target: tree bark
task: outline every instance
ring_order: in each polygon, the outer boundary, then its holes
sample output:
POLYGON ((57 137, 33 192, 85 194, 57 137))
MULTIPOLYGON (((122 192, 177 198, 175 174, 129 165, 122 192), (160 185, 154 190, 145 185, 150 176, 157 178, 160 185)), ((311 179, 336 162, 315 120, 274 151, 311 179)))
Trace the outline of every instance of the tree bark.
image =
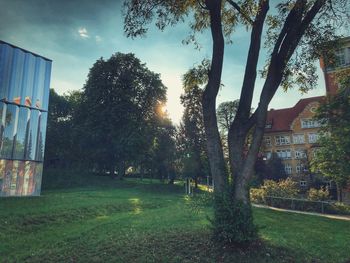
POLYGON ((222 192, 227 184, 227 173, 223 155, 223 151, 217 124, 216 109, 216 97, 220 87, 223 62, 224 48, 224 41, 221 20, 221 0, 206 0, 206 5, 209 10, 210 16, 211 31, 213 43, 212 61, 209 74, 209 81, 204 91, 202 101, 204 125, 207 138, 207 147, 208 157, 210 161, 210 169, 214 182, 214 192, 222 192))

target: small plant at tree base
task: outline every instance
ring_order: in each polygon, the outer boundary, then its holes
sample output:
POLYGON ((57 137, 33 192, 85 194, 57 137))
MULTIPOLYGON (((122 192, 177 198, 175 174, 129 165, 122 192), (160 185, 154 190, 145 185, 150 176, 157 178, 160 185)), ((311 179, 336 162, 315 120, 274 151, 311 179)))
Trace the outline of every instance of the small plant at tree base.
POLYGON ((214 240, 222 243, 231 244, 247 245, 253 241, 258 240, 258 228, 254 225, 252 211, 250 203, 245 205, 243 202, 235 200, 232 191, 225 191, 225 194, 216 194, 214 201, 214 219, 211 221, 213 230, 213 238, 214 240))

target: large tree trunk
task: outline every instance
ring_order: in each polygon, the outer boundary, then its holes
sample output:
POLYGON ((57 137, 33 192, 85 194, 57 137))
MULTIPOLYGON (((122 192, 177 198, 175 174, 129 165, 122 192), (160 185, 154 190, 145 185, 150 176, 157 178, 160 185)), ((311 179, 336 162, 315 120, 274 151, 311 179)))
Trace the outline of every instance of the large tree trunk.
POLYGON ((224 41, 221 23, 221 1, 213 0, 206 0, 206 5, 209 9, 211 21, 211 29, 213 44, 212 62, 209 74, 209 80, 204 92, 202 101, 204 125, 207 139, 207 151, 210 162, 210 168, 214 183, 214 192, 223 192, 227 184, 227 173, 223 155, 223 151, 217 124, 216 109, 216 98, 221 82, 221 76, 223 63, 224 47, 224 41))

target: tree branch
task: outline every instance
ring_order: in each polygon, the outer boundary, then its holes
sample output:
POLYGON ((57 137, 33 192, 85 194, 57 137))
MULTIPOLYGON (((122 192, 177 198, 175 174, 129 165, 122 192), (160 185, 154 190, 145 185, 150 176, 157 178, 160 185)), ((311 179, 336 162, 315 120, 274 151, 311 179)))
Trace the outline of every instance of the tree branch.
POLYGON ((247 59, 244 77, 237 114, 236 116, 237 120, 246 120, 250 115, 251 107, 257 72, 257 65, 259 57, 260 52, 261 40, 264 22, 266 18, 267 13, 269 9, 269 0, 260 0, 259 7, 259 12, 256 16, 253 26, 251 34, 251 39, 247 59))
POLYGON ((201 3, 201 0, 197 0, 198 3, 201 8, 205 10, 209 10, 208 7, 207 7, 201 3))
POLYGON ((246 14, 245 14, 237 3, 231 0, 227 0, 227 1, 232 7, 238 11, 238 13, 252 25, 253 25, 254 21, 246 14))

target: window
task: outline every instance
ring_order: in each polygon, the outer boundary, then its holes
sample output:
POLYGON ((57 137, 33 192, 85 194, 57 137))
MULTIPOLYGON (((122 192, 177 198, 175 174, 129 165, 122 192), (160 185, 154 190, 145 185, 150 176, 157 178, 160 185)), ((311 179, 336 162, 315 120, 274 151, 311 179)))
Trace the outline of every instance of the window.
POLYGON ((336 59, 336 65, 339 66, 344 66, 346 63, 346 54, 345 49, 341 49, 335 52, 337 53, 335 53, 336 59))
POLYGON ((296 167, 296 173, 298 173, 299 174, 303 172, 304 166, 303 164, 297 164, 296 167))
POLYGON ((31 110, 30 115, 28 134, 27 144, 26 147, 25 158, 29 160, 35 160, 37 148, 38 127, 39 121, 39 111, 37 110, 31 110))
POLYGON ((275 141, 276 145, 289 145, 290 143, 290 137, 289 135, 286 135, 282 136, 275 136, 275 141))
POLYGON ((298 159, 303 159, 307 157, 306 152, 304 149, 299 149, 295 150, 295 158, 298 159))
POLYGON ((271 129, 272 127, 272 123, 266 123, 265 128, 267 129, 271 129))
POLYGON ((319 122, 315 120, 311 119, 302 119, 301 122, 301 127, 304 128, 316 128, 321 126, 319 122))
POLYGON ((29 114, 30 110, 29 109, 24 107, 19 107, 18 121, 16 133, 16 141, 14 147, 14 159, 24 159, 24 154, 26 141, 27 134, 28 133, 27 129, 29 118, 29 114))
POLYGON ((306 187, 307 185, 307 181, 300 181, 300 186, 302 187, 306 187))
POLYGON ((279 158, 284 159, 291 159, 291 151, 290 149, 287 149, 283 150, 277 150, 276 152, 279 158))
POLYGON ((264 160, 268 160, 271 159, 272 155, 272 152, 270 151, 268 151, 264 153, 264 160))
POLYGON ((265 146, 271 146, 271 137, 270 136, 266 136, 265 138, 264 136, 264 142, 265 146))
POLYGON ((309 143, 316 143, 319 138, 319 134, 317 133, 309 133, 308 135, 309 143))
POLYGON ((294 134, 293 137, 293 143, 296 144, 304 144, 305 142, 304 138, 304 134, 294 134))
POLYGON ((5 106, 5 108, 3 112, 3 116, 4 120, 2 120, 4 123, 4 129, 2 137, 2 142, 0 146, 0 158, 8 158, 8 159, 12 158, 14 141, 15 136, 15 132, 17 129, 18 110, 18 106, 12 105, 10 104, 5 106))
POLYGON ((284 169, 287 175, 288 173, 288 175, 292 174, 292 166, 289 164, 285 164, 284 169))

